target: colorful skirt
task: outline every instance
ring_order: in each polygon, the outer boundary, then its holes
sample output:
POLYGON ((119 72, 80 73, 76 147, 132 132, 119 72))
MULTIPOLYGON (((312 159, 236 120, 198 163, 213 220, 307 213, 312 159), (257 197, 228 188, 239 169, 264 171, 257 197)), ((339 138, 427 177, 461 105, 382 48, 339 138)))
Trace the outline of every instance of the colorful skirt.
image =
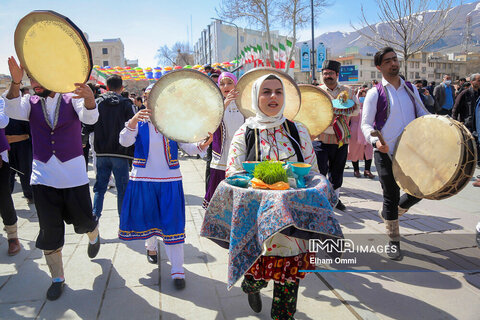
POLYGON ((208 207, 209 203, 221 181, 225 180, 225 171, 212 168, 210 168, 210 174, 207 188, 206 195, 205 195, 202 207, 205 209, 208 207))
POLYGON ((310 259, 311 257, 315 258, 315 253, 305 252, 307 253, 302 253, 296 256, 285 257, 275 256, 261 256, 245 274, 250 275, 256 280, 263 280, 267 281, 272 280, 283 284, 287 281, 294 282, 305 277, 306 273, 304 272, 299 272, 299 270, 315 270, 315 265, 310 263, 310 259))
POLYGON ((162 182, 154 182, 136 181, 130 180, 128 183, 123 203, 120 219, 119 238, 126 241, 130 240, 147 239, 153 236, 158 236, 162 237, 165 244, 168 245, 183 243, 185 238, 185 202, 182 181, 162 182))

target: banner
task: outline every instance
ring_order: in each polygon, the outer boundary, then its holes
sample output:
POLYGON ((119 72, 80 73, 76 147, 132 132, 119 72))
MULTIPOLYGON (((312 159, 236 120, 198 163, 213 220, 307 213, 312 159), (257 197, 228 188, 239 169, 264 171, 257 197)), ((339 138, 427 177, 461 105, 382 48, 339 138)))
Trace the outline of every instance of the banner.
POLYGON ((358 66, 356 65, 349 65, 345 66, 340 66, 339 82, 357 82, 358 80, 358 66))
POLYGON ((301 47, 300 56, 300 67, 302 72, 307 72, 311 71, 310 52, 310 47, 308 43, 304 42, 301 47))
POLYGON ((326 49, 323 43, 321 42, 316 46, 317 58, 317 71, 320 72, 321 72, 323 64, 323 63, 326 59, 326 49))

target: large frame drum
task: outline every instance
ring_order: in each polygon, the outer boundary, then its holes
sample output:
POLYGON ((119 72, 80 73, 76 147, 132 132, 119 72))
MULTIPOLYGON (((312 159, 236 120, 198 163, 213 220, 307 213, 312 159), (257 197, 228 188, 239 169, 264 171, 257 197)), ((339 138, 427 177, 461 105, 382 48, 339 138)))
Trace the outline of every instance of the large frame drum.
POLYGON ((448 198, 460 192, 468 183, 474 174, 476 163, 476 146, 474 138, 465 126, 449 117, 434 115, 426 115, 411 122, 403 131, 394 150, 392 169, 396 181, 400 188, 407 193, 416 197, 437 200, 448 198))

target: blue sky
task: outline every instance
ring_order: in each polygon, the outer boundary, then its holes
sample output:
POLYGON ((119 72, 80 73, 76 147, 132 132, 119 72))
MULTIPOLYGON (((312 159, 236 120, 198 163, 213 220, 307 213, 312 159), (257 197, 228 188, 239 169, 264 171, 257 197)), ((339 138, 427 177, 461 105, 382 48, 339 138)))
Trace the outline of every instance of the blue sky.
MULTIPOLYGON (((106 38, 121 38, 125 47, 125 58, 130 59, 138 59, 141 67, 153 67, 158 64, 155 58, 156 50, 163 45, 171 45, 177 41, 187 41, 187 27, 192 19, 193 35, 193 42, 197 41, 202 30, 211 22, 210 17, 217 17, 215 9, 219 5, 220 0, 127 0, 84 0, 80 1, 60 0, 0 0, 0 73, 8 74, 7 57, 15 54, 13 36, 18 21, 25 15, 34 10, 54 10, 68 17, 81 29, 88 34, 91 41, 100 40, 106 38)), ((355 1, 351 0, 332 0, 332 5, 319 17, 315 33, 318 34, 329 31, 351 31, 350 21, 357 23, 360 15, 360 7, 362 3, 368 10, 368 14, 372 21, 377 21, 374 0, 355 1)), ((302 40, 311 38, 311 29, 301 31, 302 40)))

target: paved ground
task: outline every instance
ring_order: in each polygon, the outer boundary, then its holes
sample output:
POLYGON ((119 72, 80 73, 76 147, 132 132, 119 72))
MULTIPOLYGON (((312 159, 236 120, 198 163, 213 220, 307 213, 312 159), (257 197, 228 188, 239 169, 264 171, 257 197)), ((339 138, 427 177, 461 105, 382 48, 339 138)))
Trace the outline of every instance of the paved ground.
MULTIPOLYGON (((228 251, 199 236, 203 215, 201 204, 204 192, 204 161, 190 158, 181 161, 187 207, 187 237, 185 252, 187 287, 182 291, 175 290, 169 275, 170 268, 163 247, 160 253, 161 260, 158 267, 147 263, 143 241, 121 242, 117 239, 118 221, 114 188, 107 193, 100 229, 102 244, 99 255, 91 261, 87 256, 87 236, 75 234, 69 225, 66 229, 66 242, 63 252, 67 286, 64 295, 54 303, 45 299, 45 293, 50 283, 50 277, 41 251, 35 248, 35 240, 38 233, 38 224, 34 206, 28 206, 17 185, 14 196, 19 222, 19 234, 23 250, 15 257, 6 256, 7 244, 5 232, 0 233, 0 319, 22 319, 26 318, 53 319, 269 319, 272 291, 272 285, 262 291, 264 307, 262 313, 255 316, 249 308, 246 297, 237 284, 230 292, 226 288, 228 251)), ((332 273, 310 274, 301 284, 296 319, 480 319, 480 290, 466 281, 480 283, 480 275, 454 272, 423 273, 332 273)), ((475 247, 473 235, 474 227, 480 219, 479 188, 473 188, 470 183, 461 193, 450 199, 439 201, 423 201, 402 219, 403 248, 406 255, 402 265, 421 265, 426 270, 446 266, 455 269, 480 269, 479 249, 475 247), (435 236, 449 234, 452 238, 435 236)), ((342 200, 348 207, 347 212, 336 212, 345 235, 369 234, 374 242, 385 242, 383 227, 376 214, 381 200, 379 181, 353 178, 352 169, 346 169, 342 200)), ((388 261, 377 256, 379 266, 388 261)))

